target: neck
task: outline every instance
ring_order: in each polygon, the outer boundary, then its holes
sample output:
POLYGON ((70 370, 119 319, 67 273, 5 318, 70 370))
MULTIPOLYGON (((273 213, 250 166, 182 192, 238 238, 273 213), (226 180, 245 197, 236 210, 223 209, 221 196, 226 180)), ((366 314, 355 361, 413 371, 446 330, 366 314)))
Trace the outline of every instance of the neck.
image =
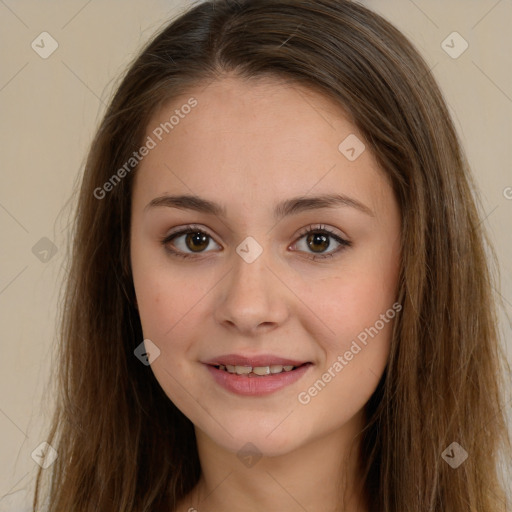
POLYGON ((250 460, 244 458, 245 465, 239 457, 215 443, 203 432, 196 428, 197 445, 202 471, 200 481, 189 496, 183 501, 179 510, 219 512, 233 509, 239 512, 252 512, 264 510, 279 510, 283 512, 340 512, 367 512, 359 471, 359 439, 357 435, 361 429, 362 421, 359 415, 339 429, 283 455, 250 460))

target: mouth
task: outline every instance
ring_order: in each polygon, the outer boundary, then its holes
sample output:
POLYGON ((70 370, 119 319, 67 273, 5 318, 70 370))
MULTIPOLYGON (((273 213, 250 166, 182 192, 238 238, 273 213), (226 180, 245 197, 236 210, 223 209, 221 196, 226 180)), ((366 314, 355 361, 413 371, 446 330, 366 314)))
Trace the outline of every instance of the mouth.
POLYGON ((223 356, 204 362, 215 382, 225 389, 235 394, 256 396, 269 394, 291 385, 300 379, 306 374, 313 363, 283 358, 277 356, 267 355, 248 357, 232 354, 223 356))
POLYGON ((308 362, 298 365, 282 365, 278 364, 265 366, 260 366, 232 365, 210 365, 219 370, 232 374, 249 377, 264 377, 270 375, 280 374, 284 372, 291 372, 303 366, 312 364, 308 362))

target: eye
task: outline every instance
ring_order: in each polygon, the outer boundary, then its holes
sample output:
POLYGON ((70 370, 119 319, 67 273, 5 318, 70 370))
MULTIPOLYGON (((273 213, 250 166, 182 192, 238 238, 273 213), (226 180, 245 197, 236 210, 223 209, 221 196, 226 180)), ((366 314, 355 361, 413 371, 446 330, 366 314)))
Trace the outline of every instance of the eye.
POLYGON ((305 238, 305 252, 311 250, 316 254, 306 256, 314 260, 331 258, 336 254, 351 246, 351 242, 343 238, 329 229, 322 225, 317 225, 315 226, 310 226, 302 232, 299 241, 294 243, 293 247, 299 246, 302 239, 305 238), (335 250, 328 253, 323 253, 332 245, 330 239, 335 240, 335 250))
MULTIPOLYGON (((318 260, 332 258, 335 254, 352 245, 352 243, 322 225, 312 225, 301 232, 299 240, 290 247, 295 248, 300 245, 301 240, 305 237, 305 249, 299 249, 305 252, 313 251, 307 257, 313 260, 318 260), (334 240, 335 250, 325 253, 325 252, 332 244, 330 239, 334 240)), ((204 253, 210 246, 212 242, 220 248, 213 240, 211 236, 198 226, 190 225, 182 229, 166 236, 161 242, 165 248, 171 255, 183 258, 187 258, 204 253)))
POLYGON ((192 257, 196 254, 201 254, 210 246, 213 241, 212 237, 202 229, 193 225, 186 226, 186 228, 168 235, 161 242, 172 255, 184 258, 192 257))

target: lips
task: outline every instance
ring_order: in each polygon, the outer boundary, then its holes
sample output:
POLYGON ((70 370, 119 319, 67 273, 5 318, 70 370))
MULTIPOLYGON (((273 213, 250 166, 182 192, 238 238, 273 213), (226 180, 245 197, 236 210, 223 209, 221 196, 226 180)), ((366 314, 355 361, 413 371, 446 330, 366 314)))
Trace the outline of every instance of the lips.
POLYGON ((313 363, 271 355, 245 356, 234 354, 228 354, 203 362, 216 382, 229 391, 243 395, 263 395, 272 393, 291 384, 301 378, 313 363))

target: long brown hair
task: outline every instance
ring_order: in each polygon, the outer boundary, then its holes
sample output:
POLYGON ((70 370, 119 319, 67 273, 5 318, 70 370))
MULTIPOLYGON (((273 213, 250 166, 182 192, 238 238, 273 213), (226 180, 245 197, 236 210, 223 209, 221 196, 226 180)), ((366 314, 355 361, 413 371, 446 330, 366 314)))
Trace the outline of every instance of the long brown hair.
POLYGON ((150 370, 132 354, 143 338, 135 297, 129 258, 130 208, 134 168, 105 193, 97 192, 143 143, 144 132, 151 115, 164 103, 193 87, 230 73, 247 80, 265 75, 282 78, 317 91, 343 106, 390 179, 402 214, 402 259, 397 301, 404 307, 395 324, 389 361, 377 388, 366 407, 367 425, 362 435, 361 465, 371 511, 383 512, 493 512, 506 510, 506 497, 498 466, 499 455, 510 449, 500 388, 504 382, 493 289, 496 275, 486 254, 487 240, 480 220, 471 176, 443 98, 427 66, 408 40, 383 18, 356 3, 344 0, 209 0, 196 5, 164 28, 144 49, 129 68, 116 91, 91 146, 78 201, 71 259, 63 305, 59 369, 59 397, 49 441, 59 454, 55 464, 38 474, 34 508, 46 497, 51 511, 128 511, 171 510, 195 485, 201 473, 192 424, 165 395, 150 370), (441 455, 455 441, 469 454, 465 462, 454 470, 441 455), (52 475, 45 487, 43 477, 52 475))

